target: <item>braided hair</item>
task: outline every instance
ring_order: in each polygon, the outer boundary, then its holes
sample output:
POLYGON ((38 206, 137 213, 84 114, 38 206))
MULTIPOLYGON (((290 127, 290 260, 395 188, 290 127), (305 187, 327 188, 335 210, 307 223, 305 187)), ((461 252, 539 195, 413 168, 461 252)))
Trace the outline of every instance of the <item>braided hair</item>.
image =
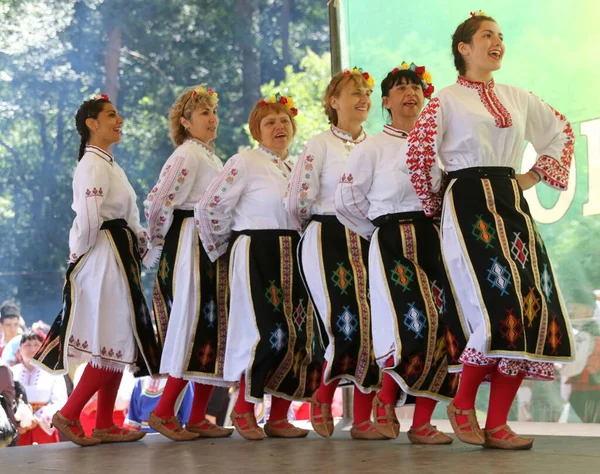
POLYGON ((101 98, 89 100, 82 103, 75 117, 77 131, 81 138, 78 160, 79 162, 81 160, 85 152, 85 148, 90 138, 90 130, 85 122, 89 118, 97 118, 99 114, 103 109, 105 104, 111 102, 106 98, 101 97, 101 98))

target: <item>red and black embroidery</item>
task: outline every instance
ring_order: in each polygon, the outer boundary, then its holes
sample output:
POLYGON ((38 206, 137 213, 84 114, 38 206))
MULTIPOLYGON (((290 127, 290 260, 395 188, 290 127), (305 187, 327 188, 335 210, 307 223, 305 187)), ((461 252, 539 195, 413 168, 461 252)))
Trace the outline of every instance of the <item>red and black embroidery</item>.
POLYGON ((495 92, 495 83, 493 79, 486 85, 482 82, 477 82, 471 81, 459 75, 458 83, 463 86, 477 91, 481 101, 488 111, 494 117, 496 127, 501 128, 510 128, 513 124, 512 119, 510 114, 503 104, 499 100, 495 92))
POLYGON ((409 169, 410 179, 427 215, 435 215, 441 208, 441 198, 439 194, 432 191, 433 183, 432 170, 436 165, 437 148, 436 139, 438 132, 437 118, 440 106, 439 98, 434 98, 423 111, 408 138, 407 165, 409 169))
POLYGON ((574 153, 575 137, 570 122, 568 122, 565 116, 546 103, 546 105, 552 110, 555 115, 564 125, 562 133, 566 135, 565 143, 561 152, 561 156, 558 159, 547 155, 540 156, 534 165, 533 169, 537 171, 542 175, 542 179, 549 185, 555 188, 563 190, 567 189, 571 163, 574 153))

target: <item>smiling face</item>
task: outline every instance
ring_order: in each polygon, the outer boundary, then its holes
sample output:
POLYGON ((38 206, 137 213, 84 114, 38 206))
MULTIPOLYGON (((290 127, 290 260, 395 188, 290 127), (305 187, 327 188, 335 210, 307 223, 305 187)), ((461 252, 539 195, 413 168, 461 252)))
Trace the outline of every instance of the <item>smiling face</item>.
POLYGON ((294 130, 290 116, 284 112, 271 113, 262 118, 259 125, 259 142, 265 147, 283 156, 287 153, 287 150, 294 136, 294 130))
POLYGON ((190 136, 208 145, 212 140, 216 138, 218 129, 219 119, 217 115, 217 106, 205 103, 201 103, 192 113, 189 120, 181 116, 181 123, 187 131, 190 136))
POLYGON ((483 21, 480 24, 470 43, 461 42, 458 46, 458 50, 465 60, 467 73, 473 73, 476 75, 484 75, 500 69, 505 51, 505 47, 503 41, 503 36, 497 23, 490 21, 483 21))
POLYGON ((1 328, 4 333, 6 343, 7 342, 14 338, 18 334, 20 327, 19 320, 19 316, 13 317, 5 317, 1 324, 1 328))
POLYGON ((344 85, 340 88, 339 94, 332 96, 329 100, 330 105, 337 113, 337 122, 363 123, 367 118, 371 107, 371 101, 370 97, 372 90, 361 86, 354 80, 347 80, 344 85))
POLYGON ((109 146, 119 142, 121 138, 121 129, 124 121, 119 115, 116 109, 112 103, 106 101, 103 105, 102 110, 96 118, 90 118, 86 119, 86 124, 90 131, 90 142, 92 141, 109 146))
POLYGON ((399 83, 390 89, 387 96, 382 97, 383 106, 390 111, 393 119, 403 118, 408 119, 416 119, 422 109, 424 102, 423 90, 421 84, 410 83, 406 77, 402 77, 399 83))
POLYGON ((35 338, 33 338, 21 343, 19 349, 22 359, 25 364, 29 364, 37 352, 42 346, 42 342, 35 338))

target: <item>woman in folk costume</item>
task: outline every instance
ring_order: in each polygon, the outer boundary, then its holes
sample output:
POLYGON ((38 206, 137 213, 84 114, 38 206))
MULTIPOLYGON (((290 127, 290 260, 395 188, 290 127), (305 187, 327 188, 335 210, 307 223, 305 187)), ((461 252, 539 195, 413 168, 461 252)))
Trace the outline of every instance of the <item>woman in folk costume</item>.
POLYGON ((331 407, 334 393, 341 380, 348 380, 354 383, 354 416, 351 436, 355 439, 385 439, 370 421, 371 405, 375 390, 381 385, 381 373, 375 362, 372 344, 367 274, 368 242, 339 222, 335 215, 335 192, 350 150, 367 137, 361 124, 367 119, 371 104, 370 97, 375 80, 366 72, 356 68, 335 74, 328 86, 324 98, 325 111, 331 124, 330 129, 310 138, 293 172, 285 205, 298 231, 306 228, 300 245, 299 257, 304 279, 324 328, 323 341, 326 348, 326 360, 321 383, 311 402, 311 420, 314 430, 324 437, 330 437, 334 429, 331 407))
POLYGON ((251 134, 259 143, 258 148, 240 153, 230 158, 220 175, 212 182, 196 209, 202 242, 210 258, 215 261, 230 248, 230 303, 224 371, 225 380, 240 382, 239 395, 231 416, 235 428, 242 437, 252 440, 262 440, 265 434, 270 437, 300 438, 309 433, 288 423, 287 414, 292 400, 308 400, 317 386, 321 368, 319 347, 315 343, 315 322, 311 303, 300 277, 296 256, 299 236, 282 204, 291 169, 287 162, 289 155, 288 148, 297 130, 294 117, 297 113, 292 100, 278 94, 268 100, 259 101, 250 113, 249 126, 251 134), (270 417, 263 430, 258 427, 254 413, 254 403, 261 402, 265 392, 272 394, 270 417))
POLYGON ((405 403, 408 395, 417 397, 412 427, 407 434, 411 442, 417 444, 449 444, 453 440, 430 424, 437 401, 450 401, 458 386, 458 373, 450 374, 449 369, 458 369, 458 360, 466 341, 465 335, 441 256, 439 232, 439 218, 427 217, 412 186, 405 160, 408 133, 412 130, 426 98, 430 98, 433 91, 430 73, 423 67, 403 63, 388 74, 381 84, 383 105, 389 113, 392 123, 384 126, 383 131, 354 148, 347 161, 343 177, 337 188, 335 205, 338 219, 351 230, 370 240, 369 257, 369 275, 374 353, 384 371, 382 389, 374 399, 373 414, 378 431, 389 438, 397 438, 399 431, 399 424, 394 411, 398 397, 401 404, 405 403))
POLYGON ((157 183, 148 196, 144 204, 151 244, 149 263, 160 257, 153 295, 154 314, 158 321, 159 337, 164 343, 160 372, 169 376, 159 403, 148 419, 149 426, 169 438, 175 440, 187 440, 199 437, 216 438, 230 436, 233 430, 220 427, 206 420, 206 408, 215 385, 226 385, 223 379, 223 368, 227 319, 227 265, 223 258, 211 263, 200 241, 194 218, 194 208, 213 179, 218 176, 223 167, 212 147, 212 141, 216 138, 219 120, 217 114, 217 94, 210 88, 199 87, 185 92, 178 97, 170 111, 171 138, 176 148, 164 165, 157 183), (180 394, 187 387, 188 381, 194 381, 194 403, 189 420, 184 430, 175 415, 175 405, 180 394))
POLYGON ((59 441, 58 433, 51 423, 52 417, 65 403, 67 399, 67 391, 64 376, 51 374, 32 364, 33 357, 42 345, 42 337, 34 331, 29 331, 22 335, 19 349, 23 362, 12 367, 14 380, 20 382, 25 390, 28 402, 31 406, 33 411, 33 423, 26 427, 19 427, 20 434, 17 445, 22 446, 37 444, 55 443, 59 441))
POLYGON ((452 48, 456 67, 460 74, 457 83, 442 90, 425 108, 409 137, 408 161, 413 184, 428 216, 439 212, 442 202, 435 163, 438 158, 448 173, 450 182, 443 196, 442 229, 443 255, 463 313, 467 319, 470 336, 467 346, 459 360, 464 366, 457 395, 448 408, 448 415, 457 437, 465 442, 499 449, 530 449, 534 440, 518 436, 506 424, 510 406, 524 377, 545 380, 554 378, 554 363, 568 361, 573 357, 572 331, 546 249, 522 193, 542 181, 557 190, 566 190, 574 145, 573 131, 565 117, 532 94, 516 87, 495 84, 492 73, 500 68, 505 49, 499 26, 492 18, 479 12, 459 25, 453 36, 452 48), (475 415, 474 404, 478 387, 487 376, 492 379, 486 431, 480 429, 475 415), (531 142, 540 156, 533 168, 522 174, 514 174, 521 165, 524 139, 531 142))
POLYGON ((76 126, 81 139, 78 161, 73 180, 73 209, 77 213, 69 237, 70 260, 63 292, 63 307, 35 358, 53 373, 66 373, 72 361, 88 361, 87 366, 79 383, 63 408, 53 416, 52 424, 70 440, 79 445, 90 445, 102 442, 136 441, 145 434, 116 427, 113 418, 113 408, 124 369, 131 370, 138 375, 157 374, 160 354, 152 319, 141 286, 141 257, 146 251, 148 237, 140 222, 135 193, 124 172, 109 151, 111 146, 120 141, 123 120, 106 95, 83 103, 76 114, 76 126), (86 437, 78 419, 87 401, 98 391, 98 408, 96 426, 91 437, 86 437))

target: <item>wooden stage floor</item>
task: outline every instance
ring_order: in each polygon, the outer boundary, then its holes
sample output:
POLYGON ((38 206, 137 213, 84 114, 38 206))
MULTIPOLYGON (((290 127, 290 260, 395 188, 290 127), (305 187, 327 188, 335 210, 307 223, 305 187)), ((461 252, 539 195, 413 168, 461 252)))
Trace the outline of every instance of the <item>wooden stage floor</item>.
POLYGON ((395 441, 352 441, 347 431, 337 430, 333 438, 326 440, 311 432, 308 438, 301 440, 266 439, 258 442, 245 441, 234 433, 233 438, 220 440, 199 440, 183 443, 172 442, 159 435, 148 435, 140 443, 104 445, 88 448, 80 448, 70 443, 5 449, 0 450, 0 474, 52 473, 121 473, 125 474, 152 473, 264 473, 268 472, 285 473, 385 473, 500 473, 505 474, 598 473, 600 469, 600 437, 552 436, 537 436, 533 451, 509 452, 485 450, 456 441, 451 446, 433 447, 411 445, 403 432, 395 441))

